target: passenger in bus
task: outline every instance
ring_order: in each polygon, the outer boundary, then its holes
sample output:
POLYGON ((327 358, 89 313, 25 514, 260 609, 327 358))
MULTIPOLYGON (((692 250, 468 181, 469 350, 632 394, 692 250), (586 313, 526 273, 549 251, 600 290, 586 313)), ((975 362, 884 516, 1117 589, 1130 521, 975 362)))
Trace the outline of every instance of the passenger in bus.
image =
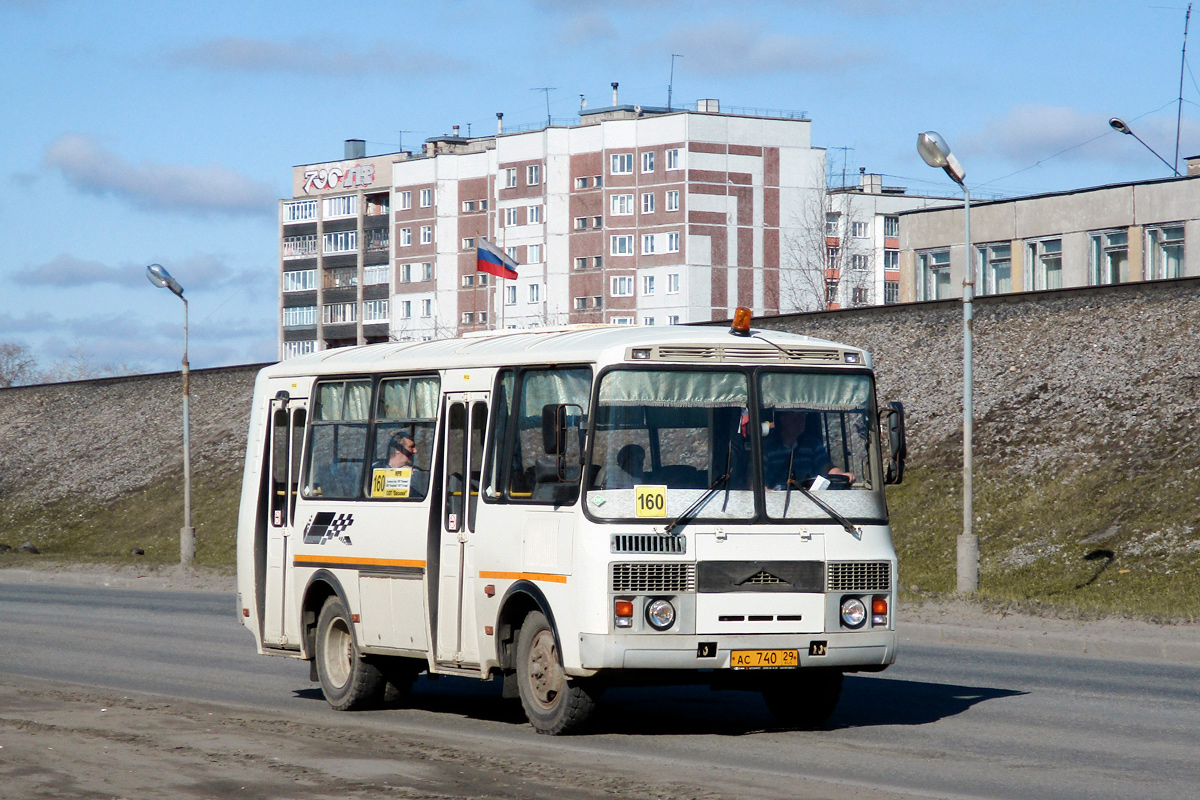
POLYGON ((418 449, 414 439, 406 432, 401 431, 393 434, 388 442, 385 458, 379 459, 373 464, 372 469, 397 469, 408 467, 412 467, 410 490, 410 495, 416 497, 424 497, 428 484, 428 475, 426 471, 420 468, 416 462, 418 449))
POLYGON ((640 445, 633 443, 622 446, 617 454, 616 465, 606 483, 606 488, 632 488, 644 481, 644 473, 645 451, 640 445))
POLYGON ((817 475, 839 475, 852 484, 856 476, 835 466, 820 435, 819 415, 814 412, 791 409, 775 410, 773 427, 763 440, 764 479, 766 488, 779 490, 786 489, 789 476, 806 489, 817 475))

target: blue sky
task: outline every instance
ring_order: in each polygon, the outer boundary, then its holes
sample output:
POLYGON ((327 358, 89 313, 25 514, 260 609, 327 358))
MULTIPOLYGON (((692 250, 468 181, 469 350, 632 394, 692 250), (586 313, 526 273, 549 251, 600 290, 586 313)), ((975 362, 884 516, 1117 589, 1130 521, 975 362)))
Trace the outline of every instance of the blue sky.
MULTIPOLYGON (((724 107, 802 110, 813 120, 813 144, 829 148, 830 167, 854 176, 860 166, 916 193, 953 194, 954 185, 922 162, 914 149, 917 132, 937 129, 959 155, 974 197, 1010 196, 1165 176, 1167 168, 1133 139, 1109 130, 1108 117, 1119 116, 1169 161, 1173 161, 1185 2, 959 2, 895 0, 721 2, 700 0, 356 2, 151 2, 0 0, 0 177, 7 191, 0 193, 0 340, 25 343, 45 365, 76 348, 98 363, 137 365, 146 371, 178 368, 182 305, 143 277, 146 263, 161 262, 185 285, 191 311, 191 363, 195 368, 275 358, 276 199, 290 194, 291 166, 340 158, 344 138, 365 138, 369 154, 412 148, 457 124, 475 134, 494 132, 498 110, 509 128, 545 121, 547 85, 553 118, 572 118, 584 94, 592 107, 609 104, 611 81, 620 81, 622 102, 664 106, 673 52, 675 104, 718 97, 724 107)), ((1181 158, 1200 152, 1200 88, 1190 66, 1184 73, 1181 158)), ((1200 28, 1192 41, 1200 74, 1200 28)))

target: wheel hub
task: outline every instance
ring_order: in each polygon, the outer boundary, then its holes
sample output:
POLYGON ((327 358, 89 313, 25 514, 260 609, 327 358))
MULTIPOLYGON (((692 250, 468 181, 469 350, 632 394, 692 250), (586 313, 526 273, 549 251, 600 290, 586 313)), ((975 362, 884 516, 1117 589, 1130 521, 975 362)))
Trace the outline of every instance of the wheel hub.
POLYGON ((542 706, 548 709, 553 707, 562 688, 564 677, 559 661, 553 635, 548 631, 540 631, 531 643, 529 659, 529 679, 534 699, 542 706))

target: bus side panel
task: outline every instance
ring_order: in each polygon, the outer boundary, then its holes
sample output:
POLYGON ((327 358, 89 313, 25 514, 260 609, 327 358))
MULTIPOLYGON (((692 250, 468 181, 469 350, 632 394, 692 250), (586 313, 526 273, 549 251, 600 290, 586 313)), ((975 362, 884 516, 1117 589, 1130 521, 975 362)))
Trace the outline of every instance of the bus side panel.
POLYGON ((255 382, 250 418, 239 508, 236 548, 237 556, 237 572, 238 612, 240 621, 254 633, 257 644, 261 653, 261 622, 264 612, 264 593, 266 550, 266 513, 264 493, 267 479, 266 431, 269 419, 267 393, 268 378, 260 371, 255 382))

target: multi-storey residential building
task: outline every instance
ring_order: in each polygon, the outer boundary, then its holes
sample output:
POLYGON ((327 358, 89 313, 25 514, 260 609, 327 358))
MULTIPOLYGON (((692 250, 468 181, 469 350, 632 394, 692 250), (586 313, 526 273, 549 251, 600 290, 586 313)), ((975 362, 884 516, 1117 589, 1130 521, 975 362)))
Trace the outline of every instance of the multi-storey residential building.
MULTIPOLYGON (((1200 157, 1189 158, 1187 176, 1119 184, 1003 200, 971 203, 971 258, 976 295, 983 295, 1120 283, 1200 275, 1200 259, 1194 246, 1200 239, 1200 157)), ((911 301, 961 297, 965 271, 963 209, 961 201, 948 208, 901 212, 901 301, 911 301)))
POLYGON ((612 107, 581 111, 580 124, 470 138, 454 135, 431 138, 418 156, 402 153, 366 158, 356 139, 350 141, 344 161, 294 168, 294 197, 281 205, 281 356, 370 341, 436 338, 474 330, 586 322, 663 325, 730 317, 737 306, 748 306, 761 315, 804 308, 792 277, 797 264, 780 253, 804 249, 797 209, 824 196, 824 151, 810 145, 810 120, 802 116, 719 113, 717 101, 700 101, 699 110, 670 111, 615 103, 612 107), (503 281, 476 271, 476 246, 484 236, 519 262, 519 278, 503 281))

